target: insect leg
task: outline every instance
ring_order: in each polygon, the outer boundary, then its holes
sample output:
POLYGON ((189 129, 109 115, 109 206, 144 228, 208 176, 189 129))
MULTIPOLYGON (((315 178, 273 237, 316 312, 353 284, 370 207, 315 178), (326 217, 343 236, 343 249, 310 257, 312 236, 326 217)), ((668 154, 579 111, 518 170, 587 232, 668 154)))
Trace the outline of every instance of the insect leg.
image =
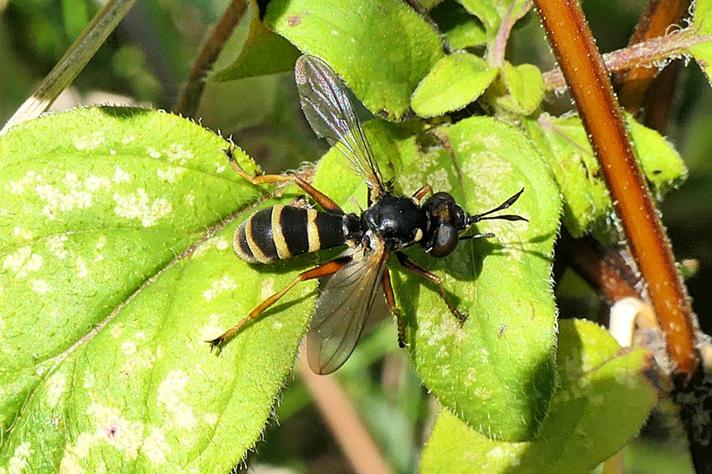
POLYGON ((413 198, 415 199, 419 202, 427 195, 431 193, 432 193, 432 187, 428 184, 426 184, 419 189, 413 194, 413 198))
POLYGON ((328 276, 335 273, 351 261, 352 257, 348 256, 335 259, 331 261, 301 273, 286 286, 263 301, 235 325, 216 338, 208 341, 212 348, 219 348, 231 340, 244 326, 257 320, 263 313, 267 309, 275 303, 298 283, 312 279, 328 276))
POLYGON ((247 181, 254 185, 290 182, 294 182, 312 198, 323 209, 330 212, 343 215, 344 212, 339 205, 323 193, 312 186, 299 176, 293 175, 265 175, 253 176, 244 171, 236 161, 232 153, 232 148, 227 148, 225 152, 228 158, 230 165, 237 174, 247 181))
POLYGON ((396 317, 398 334, 398 343, 399 347, 404 348, 405 346, 405 328, 403 319, 400 311, 396 306, 394 294, 390 277, 389 269, 386 266, 383 276, 382 284, 385 296, 386 302, 392 314, 396 317))
POLYGON ((439 276, 426 270, 421 267, 402 252, 396 252, 396 256, 400 264, 407 269, 428 280, 437 286, 441 298, 445 303, 452 314, 463 324, 467 319, 467 315, 459 311, 450 301, 446 291, 439 276))

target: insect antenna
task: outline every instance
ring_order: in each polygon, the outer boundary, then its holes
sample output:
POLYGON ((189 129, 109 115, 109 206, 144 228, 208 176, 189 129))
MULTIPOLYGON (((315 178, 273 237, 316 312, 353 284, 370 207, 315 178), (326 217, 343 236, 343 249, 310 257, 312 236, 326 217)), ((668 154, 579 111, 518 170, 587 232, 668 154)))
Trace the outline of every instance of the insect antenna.
POLYGON ((491 220, 498 219, 512 221, 529 221, 526 218, 515 214, 509 214, 491 215, 497 212, 508 208, 516 202, 524 191, 524 187, 522 189, 510 197, 498 206, 485 212, 478 214, 466 216, 466 227, 483 220, 491 220))

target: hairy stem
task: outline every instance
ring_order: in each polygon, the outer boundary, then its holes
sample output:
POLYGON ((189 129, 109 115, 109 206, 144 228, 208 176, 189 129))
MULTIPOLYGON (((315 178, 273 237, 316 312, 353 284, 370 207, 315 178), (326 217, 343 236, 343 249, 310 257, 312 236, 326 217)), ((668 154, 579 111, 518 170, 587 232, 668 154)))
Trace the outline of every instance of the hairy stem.
POLYGON ((190 117, 194 116, 204 89, 204 78, 218 57, 229 37, 246 12, 247 5, 245 0, 232 0, 222 16, 209 35, 202 47, 195 61, 183 90, 174 111, 182 115, 190 117))
MULTIPOLYGON (((618 72, 628 70, 632 68, 647 68, 657 72, 658 68, 656 64, 687 54, 687 48, 705 42, 712 42, 712 35, 698 35, 689 29, 685 29, 665 36, 659 37, 618 50, 603 55, 603 61, 607 70, 611 72, 618 72)), ((566 81, 562 72, 559 68, 544 73, 545 86, 547 90, 554 90, 566 87, 566 81)))
POLYGON ((596 47, 590 30, 578 2, 571 0, 535 0, 549 39, 570 89, 580 116, 589 135, 593 149, 599 162, 633 256, 647 284, 649 294, 666 337, 669 355, 675 366, 674 371, 685 379, 691 377, 699 362, 695 346, 693 315, 687 294, 676 268, 669 242, 636 159, 601 56, 596 47))
POLYGON ((518 9, 515 10, 515 2, 512 2, 502 20, 493 42, 488 49, 487 58, 490 65, 494 67, 500 67, 504 62, 506 48, 511 31, 515 23, 525 15, 532 8, 532 2, 528 1, 518 9))

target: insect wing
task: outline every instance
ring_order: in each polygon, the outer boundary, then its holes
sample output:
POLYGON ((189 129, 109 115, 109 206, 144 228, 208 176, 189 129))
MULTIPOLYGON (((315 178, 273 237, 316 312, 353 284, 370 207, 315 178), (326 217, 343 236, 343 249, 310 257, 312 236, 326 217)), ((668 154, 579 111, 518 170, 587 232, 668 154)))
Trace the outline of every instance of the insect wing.
POLYGON ((307 338, 309 364, 313 371, 319 374, 328 374, 338 369, 348 358, 354 349, 376 296, 383 276, 387 260, 387 252, 382 248, 375 250, 361 250, 355 253, 350 263, 333 275, 322 281, 323 288, 317 301, 310 331, 307 338))
POLYGON ((317 136, 324 138, 350 161, 358 173, 365 177, 374 200, 380 196, 384 187, 381 173, 375 161, 369 144, 354 110, 343 83, 333 70, 322 60, 313 56, 304 55, 297 59, 295 70, 295 77, 300 97, 300 104, 307 120, 317 136))

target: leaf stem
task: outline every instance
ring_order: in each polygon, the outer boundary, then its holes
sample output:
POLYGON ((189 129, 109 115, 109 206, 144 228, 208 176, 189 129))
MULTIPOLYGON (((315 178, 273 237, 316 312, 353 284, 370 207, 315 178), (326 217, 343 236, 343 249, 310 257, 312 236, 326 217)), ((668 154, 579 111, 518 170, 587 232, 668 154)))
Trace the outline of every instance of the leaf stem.
POLYGON ((527 13, 532 8, 532 2, 528 1, 515 11, 516 2, 512 2, 509 7, 501 22, 492 44, 488 49, 487 58, 489 65, 493 67, 500 67, 504 62, 506 48, 511 31, 515 23, 527 13))
MULTIPOLYGON (((712 41, 712 35, 697 35, 690 29, 686 29, 629 46, 603 55, 603 61, 607 70, 611 72, 618 72, 641 67, 657 71, 656 63, 668 60, 676 56, 681 56, 687 54, 687 48, 702 43, 712 41)), ((563 72, 558 68, 544 73, 545 86, 547 90, 554 90, 566 87, 566 83, 563 72)))
POLYGON ((671 248, 648 188, 637 162, 601 56, 595 45, 592 35, 578 2, 571 0, 535 0, 548 37, 567 82, 601 168, 633 256, 644 278, 661 327, 666 334, 668 354, 674 363, 674 373, 689 380, 699 363, 695 345, 693 314, 685 288, 677 271, 671 248))
POLYGON ((174 111, 184 116, 193 117, 197 109, 204 87, 204 80, 205 76, 220 54, 226 42, 244 15, 247 10, 247 4, 245 0, 233 0, 208 36, 199 53, 192 67, 187 80, 176 105, 174 111))
POLYGON ((133 5, 136 0, 109 0, 93 19, 31 95, 17 110, 0 131, 1 136, 14 125, 37 117, 48 109, 57 97, 68 87, 89 61, 133 5))

